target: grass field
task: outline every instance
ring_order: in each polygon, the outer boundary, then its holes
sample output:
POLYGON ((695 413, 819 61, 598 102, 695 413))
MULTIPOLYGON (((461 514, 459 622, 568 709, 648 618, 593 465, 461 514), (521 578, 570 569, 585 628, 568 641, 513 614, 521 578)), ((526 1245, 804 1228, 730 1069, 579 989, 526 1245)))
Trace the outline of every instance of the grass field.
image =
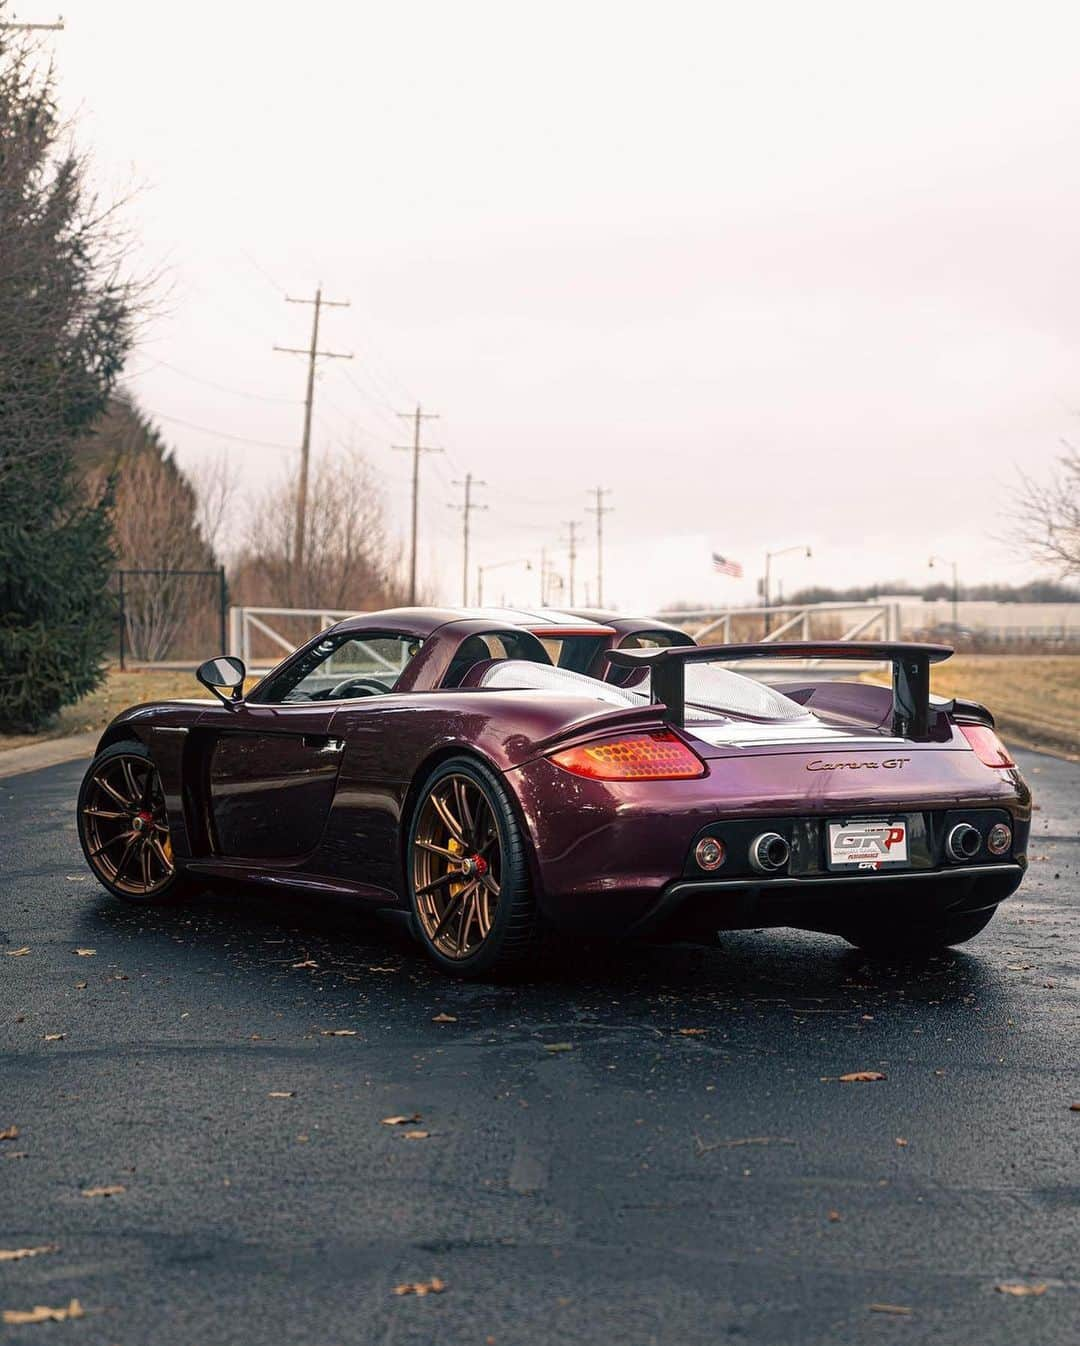
POLYGON ((932 670, 932 691, 945 696, 962 696, 985 704, 993 713, 1002 737, 1013 744, 1049 750, 1070 757, 1080 757, 1080 655, 1001 656, 997 655, 959 654, 932 670))
MULTIPOLYGON (((960 654, 933 669, 932 689, 941 695, 966 697, 986 704, 994 714, 1003 737, 1014 744, 1050 750, 1071 757, 1080 757, 1080 655, 1018 656, 960 654)), ((89 696, 61 713, 54 725, 39 735, 0 736, 0 751, 49 738, 103 729, 118 712, 139 702, 206 695, 189 672, 170 670, 135 670, 123 672, 111 667, 103 686, 89 696)))
POLYGON ((94 692, 60 713, 55 722, 44 731, 31 735, 0 735, 0 751, 50 739, 102 729, 124 708, 147 701, 209 695, 199 685, 190 671, 164 670, 132 670, 123 672, 111 666, 104 683, 94 692))

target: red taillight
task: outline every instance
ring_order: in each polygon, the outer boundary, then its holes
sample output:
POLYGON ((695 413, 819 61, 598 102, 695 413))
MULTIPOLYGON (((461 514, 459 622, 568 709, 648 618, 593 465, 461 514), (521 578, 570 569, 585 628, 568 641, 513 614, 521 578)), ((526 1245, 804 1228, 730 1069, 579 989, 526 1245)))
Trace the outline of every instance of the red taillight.
POLYGON ((607 739, 563 750, 552 755, 551 760, 573 774, 599 780, 622 781, 643 779, 670 780, 696 778, 705 774, 705 765, 676 735, 665 729, 630 738, 607 739))
POLYGON ((1008 751, 996 734, 989 726, 978 724, 960 724, 958 727, 972 749, 984 764, 993 768, 1006 768, 1015 765, 1008 751))

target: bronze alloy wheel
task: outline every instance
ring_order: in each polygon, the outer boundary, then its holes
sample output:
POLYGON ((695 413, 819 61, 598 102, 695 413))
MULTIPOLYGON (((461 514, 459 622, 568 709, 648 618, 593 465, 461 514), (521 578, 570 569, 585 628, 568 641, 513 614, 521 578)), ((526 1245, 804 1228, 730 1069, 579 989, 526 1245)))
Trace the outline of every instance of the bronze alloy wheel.
POLYGON ((113 755, 95 765, 84 788, 80 812, 81 831, 87 858, 99 877, 111 887, 130 897, 149 897, 168 887, 176 872, 160 781, 153 765, 145 756, 125 753, 113 755))
POLYGON ((500 896, 502 859, 498 823, 485 793, 474 779, 463 774, 448 774, 437 780, 422 803, 414 832, 411 862, 416 912, 432 947, 449 960, 463 960, 477 953, 491 930, 500 896))

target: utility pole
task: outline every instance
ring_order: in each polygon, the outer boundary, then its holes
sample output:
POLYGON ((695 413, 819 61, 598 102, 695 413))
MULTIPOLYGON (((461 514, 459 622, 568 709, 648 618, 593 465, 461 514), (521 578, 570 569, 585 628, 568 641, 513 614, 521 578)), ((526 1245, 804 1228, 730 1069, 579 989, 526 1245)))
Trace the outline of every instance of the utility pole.
POLYGON ((572 520, 566 523, 569 532, 568 547, 569 579, 569 604, 572 609, 575 602, 575 569, 577 554, 577 530, 580 525, 578 521, 572 520))
POLYGON ((928 567, 933 568, 937 564, 951 567, 952 575, 952 621, 954 638, 959 630, 959 595, 958 566, 956 561, 951 561, 936 555, 929 558, 928 567))
POLYGON ((597 594, 596 603, 598 607, 603 607, 603 516, 612 511, 614 507, 603 505, 603 497, 611 492, 610 488, 603 488, 598 486, 588 493, 596 495, 596 506, 585 507, 587 512, 596 514, 597 548, 597 594))
POLYGON ((473 510, 486 510, 488 505, 479 505, 472 501, 472 486, 487 486, 486 482, 475 479, 471 473, 467 473, 464 482, 454 481, 451 485, 464 487, 463 505, 448 504, 448 508, 459 510, 463 517, 463 586, 462 599, 463 605, 468 606, 469 548, 470 540, 470 515, 473 510))
POLYGON ((272 347, 277 352, 307 355, 309 363, 306 389, 300 472, 298 485, 294 545, 294 564, 299 567, 303 562, 306 537, 306 523, 311 431, 316 360, 320 358, 335 358, 352 359, 353 355, 317 349, 321 307, 349 307, 349 301, 333 301, 323 299, 320 284, 313 299, 296 299, 286 296, 286 302, 313 305, 314 311, 310 346, 307 350, 299 348, 272 347))
POLYGON ((402 412, 396 414, 403 419, 412 419, 414 424, 413 444, 407 446, 397 445, 391 446, 396 450, 413 453, 410 569, 409 600, 410 605, 415 605, 417 592, 418 504, 419 496, 419 473, 420 455, 425 452, 443 452, 439 448, 421 445, 421 432, 422 422, 427 419, 438 419, 438 413, 423 413, 419 403, 413 412, 406 413, 402 412))

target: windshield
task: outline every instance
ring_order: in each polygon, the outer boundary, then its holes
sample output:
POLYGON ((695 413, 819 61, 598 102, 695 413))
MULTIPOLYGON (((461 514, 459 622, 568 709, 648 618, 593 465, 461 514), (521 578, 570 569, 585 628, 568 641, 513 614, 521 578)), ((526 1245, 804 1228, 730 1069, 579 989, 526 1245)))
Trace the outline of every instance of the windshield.
MULTIPOLYGON (((708 719, 730 714, 761 720, 782 721, 807 718, 809 713, 801 705, 767 685, 728 669, 713 665, 698 664, 685 667, 687 719, 708 719)), ((534 689, 588 697, 617 707, 648 704, 652 699, 649 678, 632 688, 619 687, 568 670, 510 660, 493 666, 483 678, 481 686, 497 689, 534 689)))

